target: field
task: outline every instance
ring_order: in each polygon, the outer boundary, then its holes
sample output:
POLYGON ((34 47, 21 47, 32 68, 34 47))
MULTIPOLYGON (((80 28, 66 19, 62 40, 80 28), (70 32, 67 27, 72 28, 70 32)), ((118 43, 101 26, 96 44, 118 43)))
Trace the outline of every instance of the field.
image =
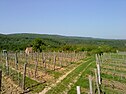
POLYGON ((92 93, 98 93, 98 89, 103 94, 103 93, 110 94, 125 94, 126 90, 125 91, 126 85, 126 54, 124 53, 104 53, 102 56, 98 55, 95 57, 94 55, 90 56, 86 56, 86 52, 77 52, 79 53, 71 52, 52 52, 34 53, 29 55, 25 55, 25 54, 21 52, 19 53, 13 53, 11 52, 6 55, 1 54, 0 58, 1 60, 0 67, 2 70, 2 85, 1 90, 2 88, 2 94, 17 94, 21 93, 32 94, 38 94, 36 93, 43 94, 76 94, 77 90, 76 91, 76 86, 80 86, 81 90, 81 94, 86 94, 91 93, 89 81, 92 81, 90 82, 92 83, 91 88, 92 86, 92 93), (100 78, 101 84, 100 84, 98 79, 99 77, 99 73, 97 72, 100 72, 100 78), (98 66, 95 65, 99 64, 100 66, 100 71, 98 71, 98 66), (89 79, 89 74, 91 78, 90 80, 89 79))
MULTIPOLYGON (((77 53, 73 52, 52 52, 34 53, 29 55, 25 55, 27 54, 20 52, 22 53, 13 53, 11 52, 6 55, 7 54, 1 54, 0 61, 1 61, 0 66, 1 70, 2 68, 3 75, 2 82, 4 83, 6 77, 9 78, 10 82, 20 88, 21 92, 35 93, 40 92, 47 86, 51 85, 51 84, 56 82, 57 80, 58 79, 68 71, 69 71, 78 65, 80 62, 77 61, 81 60, 81 59, 86 57, 86 53, 84 52, 77 53)), ((8 90, 4 89, 6 87, 5 85, 4 87, 3 89, 2 87, 2 92, 8 92, 6 91, 8 90)), ((13 92, 13 88, 11 91, 13 92)))

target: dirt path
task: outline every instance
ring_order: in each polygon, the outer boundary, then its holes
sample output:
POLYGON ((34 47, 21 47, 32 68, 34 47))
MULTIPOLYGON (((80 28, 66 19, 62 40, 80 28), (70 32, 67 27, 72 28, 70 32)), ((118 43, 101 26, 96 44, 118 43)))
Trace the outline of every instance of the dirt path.
MULTIPOLYGON (((56 83, 52 84, 53 85, 48 86, 41 92, 38 94, 44 94, 48 91, 53 87, 54 87, 59 83, 68 75, 79 66, 84 63, 80 63, 79 65, 75 67, 64 75, 57 80, 56 83)), ((84 61, 85 62, 89 61, 87 60, 88 61, 84 61)), ((81 62, 82 62, 82 61, 78 61, 81 62)))

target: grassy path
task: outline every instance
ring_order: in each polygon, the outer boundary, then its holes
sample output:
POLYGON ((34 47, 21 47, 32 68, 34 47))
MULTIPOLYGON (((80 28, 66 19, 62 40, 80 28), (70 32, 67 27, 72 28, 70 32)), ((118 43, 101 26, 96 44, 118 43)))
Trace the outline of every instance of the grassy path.
POLYGON ((82 61, 82 63, 80 64, 75 68, 70 71, 60 78, 59 77, 59 81, 58 79, 57 82, 49 87, 45 88, 41 93, 38 94, 61 94, 65 93, 66 94, 71 88, 78 80, 84 71, 87 71, 85 70, 89 68, 88 67, 93 63, 91 62, 95 59, 91 57, 89 58, 88 58, 82 61))

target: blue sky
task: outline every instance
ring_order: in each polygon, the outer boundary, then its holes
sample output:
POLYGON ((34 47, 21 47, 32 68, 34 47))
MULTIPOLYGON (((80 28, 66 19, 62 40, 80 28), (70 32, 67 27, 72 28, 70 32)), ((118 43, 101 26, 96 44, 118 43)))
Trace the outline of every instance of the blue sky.
POLYGON ((126 0, 0 0, 0 33, 6 34, 15 33, 32 33, 51 34, 55 34, 71 36, 93 37, 99 38, 120 39, 126 39, 126 0))

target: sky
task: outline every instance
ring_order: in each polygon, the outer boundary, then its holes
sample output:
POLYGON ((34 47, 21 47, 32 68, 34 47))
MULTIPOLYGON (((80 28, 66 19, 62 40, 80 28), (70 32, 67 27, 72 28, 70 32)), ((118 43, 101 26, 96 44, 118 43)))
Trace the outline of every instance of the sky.
POLYGON ((19 33, 30 33, 49 34, 53 34, 69 36, 91 37, 97 38, 116 39, 126 39, 126 0, 0 0, 0 33, 4 34, 19 33))

